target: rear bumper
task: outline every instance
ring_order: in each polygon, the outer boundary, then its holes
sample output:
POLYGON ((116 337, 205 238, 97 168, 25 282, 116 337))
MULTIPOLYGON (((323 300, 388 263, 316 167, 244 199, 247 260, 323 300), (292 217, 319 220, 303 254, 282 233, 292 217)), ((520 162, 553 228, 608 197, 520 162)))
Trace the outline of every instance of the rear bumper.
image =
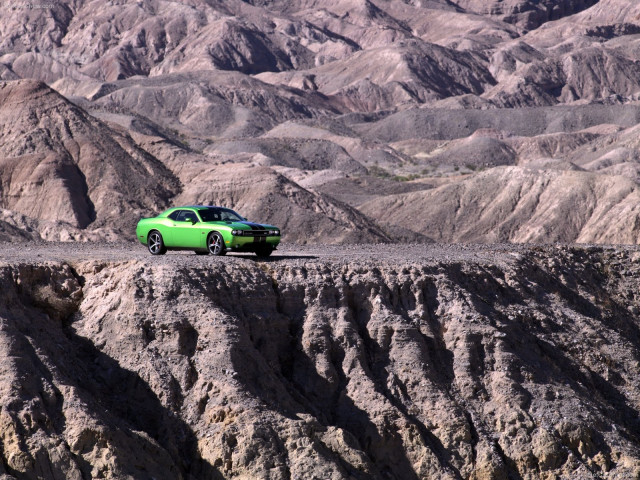
POLYGON ((146 245, 147 241, 147 232, 139 227, 137 227, 136 230, 136 237, 139 242, 144 245, 146 245))

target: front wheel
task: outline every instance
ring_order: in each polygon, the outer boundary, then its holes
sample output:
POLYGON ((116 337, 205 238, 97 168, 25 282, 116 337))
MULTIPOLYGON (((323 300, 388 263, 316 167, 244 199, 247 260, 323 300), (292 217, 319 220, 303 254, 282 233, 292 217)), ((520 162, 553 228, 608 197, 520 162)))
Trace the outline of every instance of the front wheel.
POLYGON ((149 252, 153 255, 161 255, 165 254, 167 250, 164 244, 163 238, 160 232, 154 230, 148 235, 148 239, 147 244, 149 252))
POLYGON ((255 251, 256 255, 261 258, 266 258, 270 256, 273 251, 273 247, 269 246, 264 246, 266 247, 261 247, 255 251))
POLYGON ((221 234, 217 232, 212 232, 209 236, 207 240, 207 247, 210 254, 217 256, 221 256, 226 254, 226 251, 223 238, 221 234))

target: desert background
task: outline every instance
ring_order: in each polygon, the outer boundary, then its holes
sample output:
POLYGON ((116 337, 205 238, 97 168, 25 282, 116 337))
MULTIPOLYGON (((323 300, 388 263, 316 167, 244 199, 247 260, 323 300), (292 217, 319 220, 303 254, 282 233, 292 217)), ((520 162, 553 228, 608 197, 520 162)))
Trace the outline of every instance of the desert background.
POLYGON ((0 7, 0 479, 122 479, 640 479, 640 248, 640 4, 631 0, 110 0, 2 1, 0 7), (135 222, 174 205, 222 204, 253 220, 277 225, 283 232, 282 245, 267 262, 246 254, 213 259, 180 252, 153 259, 135 239, 135 222))
POLYGON ((640 121, 640 6, 626 0, 500 1, 230 1, 219 2, 77 1, 35 4, 3 2, 0 28, 0 234, 3 240, 29 239, 66 240, 130 239, 137 220, 178 204, 224 204, 239 211, 246 217, 282 226, 285 241, 298 243, 457 242, 529 242, 638 243, 638 125, 640 121))

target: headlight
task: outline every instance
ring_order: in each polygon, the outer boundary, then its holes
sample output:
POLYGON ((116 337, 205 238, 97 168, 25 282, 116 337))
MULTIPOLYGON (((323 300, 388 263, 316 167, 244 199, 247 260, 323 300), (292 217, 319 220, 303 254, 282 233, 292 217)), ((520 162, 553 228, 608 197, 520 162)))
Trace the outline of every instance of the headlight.
POLYGON ((275 236, 279 236, 280 234, 281 233, 277 230, 271 230, 270 229, 269 234, 275 236))
POLYGON ((242 234, 242 230, 237 230, 235 229, 231 231, 232 235, 237 236, 241 235, 242 234))

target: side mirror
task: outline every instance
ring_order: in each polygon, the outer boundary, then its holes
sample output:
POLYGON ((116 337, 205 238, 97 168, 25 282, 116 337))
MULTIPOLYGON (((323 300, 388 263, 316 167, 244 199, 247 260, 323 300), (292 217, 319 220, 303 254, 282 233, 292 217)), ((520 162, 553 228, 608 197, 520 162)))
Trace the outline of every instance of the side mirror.
POLYGON ((196 218, 190 218, 192 219, 188 219, 191 221, 192 225, 194 225, 199 222, 198 221, 196 218))

